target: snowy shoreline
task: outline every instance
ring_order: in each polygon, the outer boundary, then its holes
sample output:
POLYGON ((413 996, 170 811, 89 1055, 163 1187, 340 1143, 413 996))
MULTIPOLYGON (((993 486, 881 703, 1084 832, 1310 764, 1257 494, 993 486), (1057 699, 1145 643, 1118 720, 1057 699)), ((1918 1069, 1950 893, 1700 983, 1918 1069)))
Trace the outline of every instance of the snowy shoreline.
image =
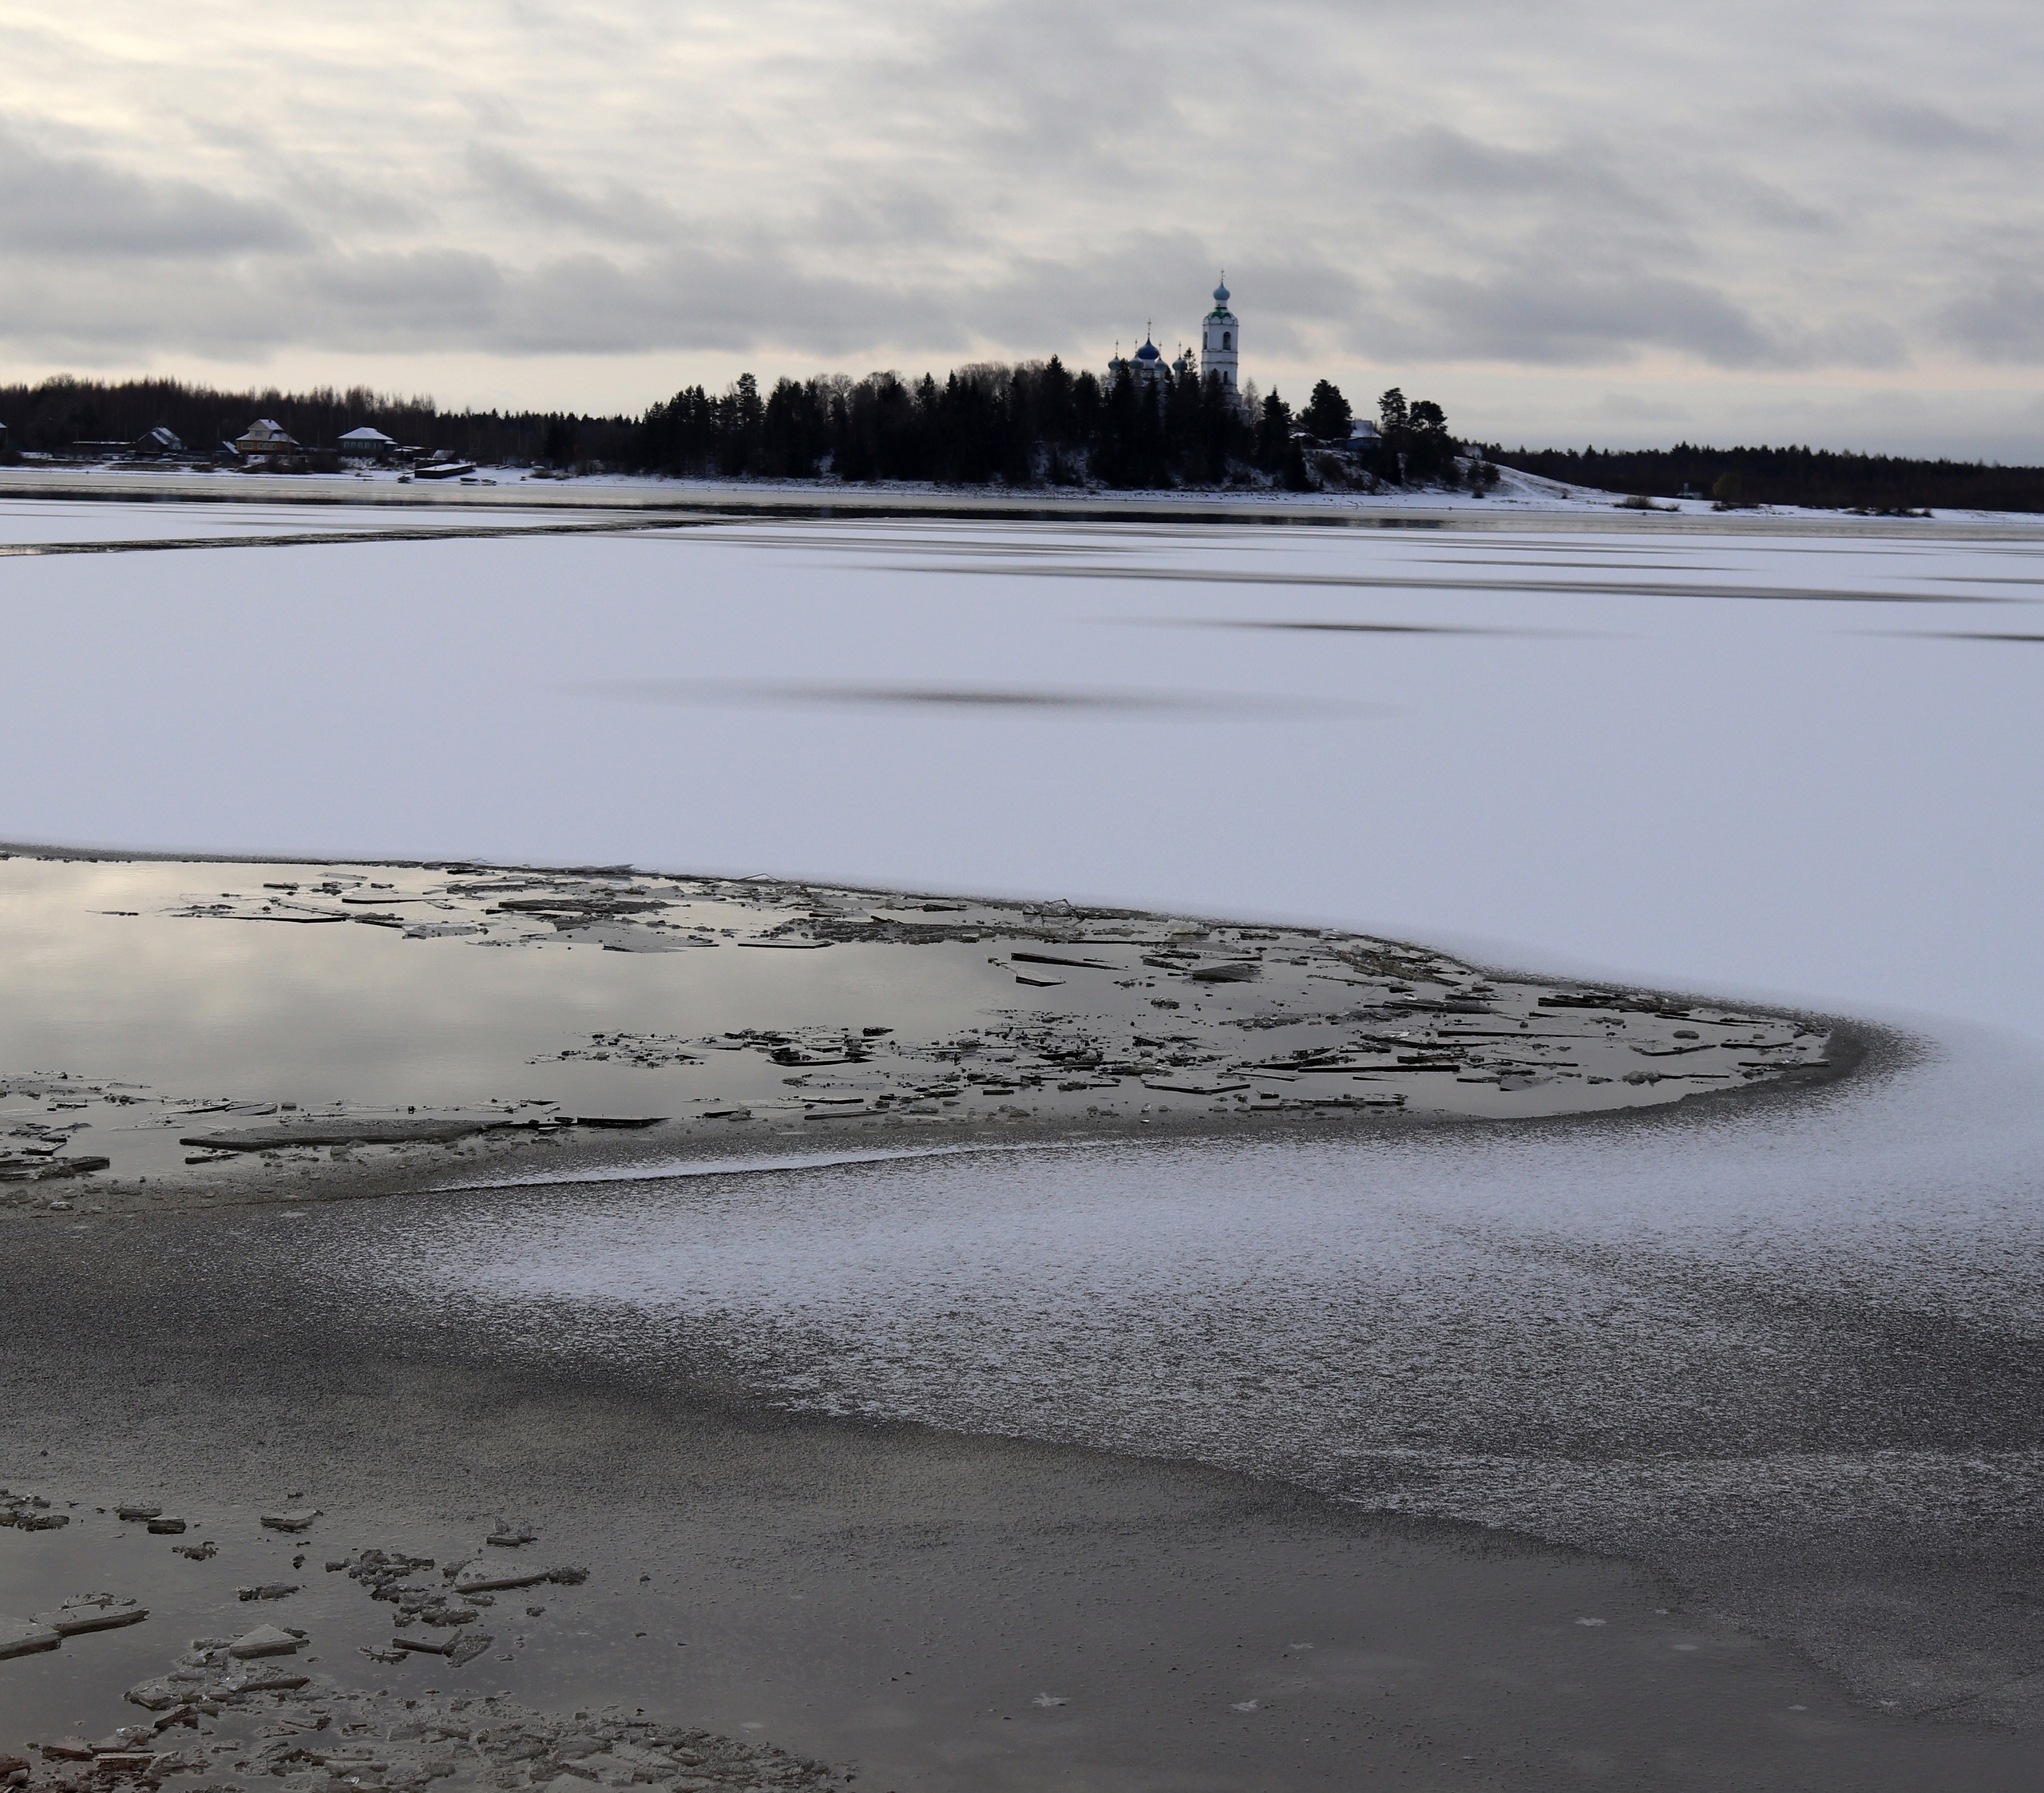
POLYGON ((1375 494, 1171 489, 1123 492, 883 483, 851 485, 823 481, 713 481, 606 474, 567 479, 531 477, 521 469, 481 469, 465 482, 417 482, 389 470, 329 476, 223 473, 213 469, 0 469, 0 498, 323 505, 802 514, 1025 519, 1290 523, 1387 527, 1610 530, 1949 539, 2044 538, 2044 517, 2018 513, 1942 510, 1925 517, 1867 516, 1789 506, 1720 511, 1708 500, 1667 500, 1640 509, 1609 493, 1570 486, 1506 469, 1503 484, 1486 498, 1450 491, 1375 494))

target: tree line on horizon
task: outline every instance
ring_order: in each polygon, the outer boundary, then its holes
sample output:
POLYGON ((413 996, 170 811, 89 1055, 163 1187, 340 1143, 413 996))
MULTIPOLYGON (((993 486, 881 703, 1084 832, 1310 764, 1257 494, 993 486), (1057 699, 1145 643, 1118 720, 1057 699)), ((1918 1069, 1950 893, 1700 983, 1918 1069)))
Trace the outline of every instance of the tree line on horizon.
POLYGON ((1436 486, 1464 482, 1497 465, 1646 501, 1697 493, 1730 505, 1785 504, 1840 509, 1979 509, 2044 513, 2044 469, 1785 447, 1718 449, 1685 443, 1654 451, 1471 447, 1453 437, 1440 406, 1390 390, 1377 403, 1380 445, 1357 454, 1325 452, 1349 438, 1354 414, 1339 388, 1322 379, 1297 412, 1275 392, 1232 398, 1215 382, 1162 371, 1154 380, 1107 380, 1048 362, 975 365, 911 382, 894 373, 779 381, 765 394, 749 374, 719 394, 693 385, 638 416, 440 409, 430 398, 383 395, 365 388, 229 392, 163 378, 108 382, 62 375, 34 384, 0 385, 0 425, 7 425, 9 450, 61 453, 79 441, 133 441, 160 424, 201 455, 240 434, 256 418, 272 418, 311 450, 329 449, 345 430, 367 425, 404 444, 484 463, 714 477, 1151 489, 1268 483, 1299 491, 1324 485, 1436 486))
POLYGON ((1768 505, 1890 513, 1931 509, 1969 509, 2030 513, 2044 512, 2044 468, 1927 459, 1786 446, 1719 449, 1680 442, 1670 449, 1636 450, 1487 449, 1487 457, 1498 464, 1555 480, 1645 499, 1705 497, 1731 509, 1768 505))
POLYGON ((158 425, 169 428, 192 453, 205 455, 233 441, 258 418, 272 418, 310 451, 331 450, 343 432, 366 425, 403 444, 497 463, 543 463, 573 445, 588 443, 590 453, 622 453, 636 425, 635 419, 578 418, 564 413, 443 411, 429 398, 385 395, 365 388, 318 388, 295 394, 270 388, 233 393, 164 378, 107 382, 61 376, 33 385, 0 385, 0 425, 6 425, 11 451, 61 453, 79 441, 133 442, 158 425))
POLYGON ((910 382, 893 373, 780 380, 766 393, 747 374, 719 394, 692 386, 638 417, 440 410, 429 398, 397 398, 363 389, 229 393, 162 378, 107 383, 62 376, 34 386, 0 386, 0 424, 7 425, 11 451, 61 454, 77 443, 134 441, 163 425, 196 454, 212 454, 259 418, 274 418, 321 465, 343 431, 367 425, 404 445, 482 462, 713 477, 1147 489, 1274 484, 1303 492, 1324 485, 1435 485, 1457 479, 1459 448, 1439 405, 1388 392, 1379 405, 1382 434, 1377 448, 1336 462, 1327 452, 1349 440, 1353 414, 1339 389, 1323 379, 1299 414, 1277 392, 1234 395, 1214 378, 1173 373, 1105 381, 1052 358, 1044 362, 974 365, 910 382))
POLYGON ((1074 374, 1056 356, 1044 362, 976 364, 910 382, 893 372, 780 381, 765 395, 749 374, 719 396, 694 386, 647 413, 642 452, 648 469, 679 476, 906 481, 1025 487, 1097 485, 1119 490, 1274 484, 1294 491, 1315 490, 1330 480, 1356 485, 1442 484, 1457 479, 1459 449, 1439 405, 1385 394, 1381 442, 1337 466, 1329 451, 1349 444, 1353 414, 1339 389, 1323 379, 1297 414, 1278 392, 1235 394, 1214 377, 1171 370, 1103 381, 1088 370, 1074 374))

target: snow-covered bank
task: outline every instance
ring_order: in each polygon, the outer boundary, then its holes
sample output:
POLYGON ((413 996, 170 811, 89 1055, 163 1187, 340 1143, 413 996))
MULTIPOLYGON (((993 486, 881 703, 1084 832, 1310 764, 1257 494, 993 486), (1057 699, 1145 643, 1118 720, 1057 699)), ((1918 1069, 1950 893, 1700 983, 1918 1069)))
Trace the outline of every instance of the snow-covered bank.
POLYGON ((1580 529, 1914 536, 2000 535, 2044 540, 2044 516, 1945 509, 1923 517, 1876 517, 1784 505, 1721 512, 1709 500, 1658 500, 1648 509, 1613 494, 1503 468, 1500 485, 1487 497, 1462 491, 1287 493, 1274 489, 1115 491, 1062 488, 957 487, 908 482, 850 485, 829 481, 699 480, 615 474, 563 478, 518 469, 484 469, 457 481, 420 481, 389 469, 335 475, 243 473, 202 467, 145 469, 117 464, 98 469, 22 466, 0 469, 0 500, 176 501, 191 505, 315 508, 400 506, 426 513, 517 511, 652 511, 1136 519, 1231 522, 1289 520, 1479 528, 1580 529))

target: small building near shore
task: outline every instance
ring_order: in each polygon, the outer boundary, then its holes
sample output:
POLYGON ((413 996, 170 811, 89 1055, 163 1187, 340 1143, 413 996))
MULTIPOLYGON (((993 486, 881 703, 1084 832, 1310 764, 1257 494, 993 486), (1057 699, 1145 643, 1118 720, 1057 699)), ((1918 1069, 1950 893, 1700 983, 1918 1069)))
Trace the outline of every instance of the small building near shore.
POLYGON ((393 455, 398 446, 395 441, 380 431, 366 425, 344 433, 338 438, 337 450, 343 458, 351 460, 383 461, 393 455))
POLYGON ((250 426, 232 445, 239 453, 250 457, 301 453, 300 445, 273 419, 259 419, 250 426))

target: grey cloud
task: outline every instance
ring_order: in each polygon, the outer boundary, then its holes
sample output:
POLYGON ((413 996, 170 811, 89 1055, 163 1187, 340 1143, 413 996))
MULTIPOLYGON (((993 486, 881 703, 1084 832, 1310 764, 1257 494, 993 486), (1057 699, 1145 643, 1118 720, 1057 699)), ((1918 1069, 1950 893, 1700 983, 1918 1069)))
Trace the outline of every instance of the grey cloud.
POLYGON ((1971 119, 1921 99, 1863 86, 1806 92, 1784 107, 1769 109, 1792 127, 1812 128, 1912 154, 1995 154, 2005 151, 2013 141, 2009 130, 1997 124, 1971 119))
POLYGON ((763 247, 750 254, 687 249, 631 267, 593 254, 554 260, 516 279, 490 332, 493 344, 514 353, 558 351, 614 352, 666 346, 748 351, 770 344, 827 356, 842 356, 905 327, 916 341, 964 346, 956 306, 934 294, 802 272, 773 247, 763 247))
POLYGON ((1596 406, 1598 414, 1622 422, 1679 425, 1689 422, 1689 414, 1686 408, 1664 399, 1645 397, 1634 393, 1615 390, 1606 392, 1596 406))
MULTIPOLYGON (((1214 243, 1189 230, 1131 229, 1104 253, 1080 259, 1036 259, 1014 263, 964 299, 970 318, 992 342, 1054 343, 1059 336, 1104 344, 1117 338, 1130 346, 1146 325, 1155 323, 1159 344, 1169 348, 1192 334, 1220 270, 1214 243)), ((1365 291, 1354 275, 1337 265, 1296 255, 1282 260, 1258 259, 1254 275, 1256 343, 1266 354, 1285 342, 1302 342, 1312 326, 1353 318, 1365 291)))
POLYGON ((1175 99, 1170 69, 1183 47, 1178 34, 1160 30, 1140 6, 1103 6, 1081 0, 1050 0, 1035 5, 1010 3, 956 10, 919 51, 874 72, 910 116, 968 112, 965 124, 981 140, 1062 163, 1090 158, 1107 142, 1138 142, 1163 120, 1175 99), (1103 82, 1099 73, 1110 69, 1115 77, 1103 82))
POLYGON ((984 231, 968 228, 961 206, 926 184, 907 180, 876 181, 836 198, 818 210, 806 235, 811 244, 840 247, 864 255, 881 248, 911 249, 921 256, 983 243, 984 231))
MULTIPOLYGON (((1167 348, 1189 333, 1213 269, 1205 243, 1187 233, 1137 237, 1095 263, 1028 263, 973 286, 940 279, 859 279, 807 267, 773 237, 725 247, 696 243, 628 260, 594 251, 552 257, 530 268, 468 250, 321 253, 218 272, 200 291, 145 294, 117 279, 61 299, 0 273, 0 297, 18 344, 137 341, 159 347, 208 347, 290 338, 355 350, 469 349, 513 355, 702 350, 748 354, 776 350, 855 362, 902 347, 917 355, 1085 350, 1154 325, 1167 348)), ((1337 266, 1303 260, 1258 271, 1254 340, 1263 354, 1307 354, 1328 327, 1377 353, 1562 365, 1608 364, 1652 348, 1675 349, 1721 367, 1800 365, 1825 346, 1773 332, 1725 295, 1697 281, 1618 271, 1583 272, 1534 260, 1472 277, 1404 273, 1386 286, 1412 308, 1378 310, 1358 279, 1337 266)))
POLYGON ((531 131, 524 114, 501 93, 470 89, 458 95, 456 103, 469 115, 476 128, 526 138, 531 131))
POLYGON ((631 264, 595 252, 552 259, 528 270, 477 252, 450 250, 316 255, 214 270, 205 281, 165 287, 109 274, 57 285, 18 264, 0 264, 0 338, 21 354, 90 362, 123 350, 247 351, 293 341, 355 351, 470 350, 513 356, 698 350, 747 354, 778 349, 835 358, 858 356, 895 336, 961 353, 970 346, 955 319, 971 309, 942 291, 903 290, 801 272, 771 247, 751 255, 678 251, 631 264))
POLYGON ((683 222, 672 207, 620 182, 607 181, 595 192, 580 192, 525 158, 497 147, 478 143, 469 145, 465 158, 466 168, 480 191, 521 220, 565 226, 592 236, 629 243, 667 243, 676 237, 683 222))
POLYGON ((1264 165, 1277 145, 1305 165, 1321 118, 1302 137, 1297 124, 1327 108, 1353 102, 1361 26, 1353 8, 1333 0, 1274 0, 1243 8, 1155 0, 1103 6, 1096 0, 991 0, 991 4, 931 9, 926 33, 857 73, 861 101, 885 122, 879 129, 910 160, 935 148, 948 168, 972 168, 978 195, 1027 194, 1031 213, 1052 189, 1087 206, 1117 205, 1132 222, 1147 224, 1178 205, 1232 207, 1243 176, 1264 165), (1323 53, 1302 62, 1297 48, 1310 38, 1323 53))
POLYGON ((287 343, 310 342, 335 348, 418 349, 474 346, 488 339, 505 307, 507 282, 504 271, 489 257, 461 251, 426 251, 347 255, 328 251, 266 262, 256 257, 210 269, 203 280, 137 281, 128 270, 96 269, 61 285, 38 280, 18 265, 0 264, 0 312, 6 342, 20 353, 89 363, 136 350, 196 352, 215 357, 263 352, 287 343))
MULTIPOLYGON (((1050 353, 1090 362, 1152 321, 1167 349, 1191 334, 1219 266, 1228 267, 1260 386, 1354 373, 1341 358, 1554 368, 1684 358, 1741 373, 1904 365, 1912 350, 2012 366, 2044 365, 2024 70, 2044 46, 2044 14, 2006 0, 1959 0, 1956 22, 1934 27, 1899 0, 1875 0, 1841 46, 1805 18, 1753 47, 1765 0, 1739 0, 1693 40, 1646 8, 1614 30, 1606 0, 878 0, 866 9, 765 0, 736 12, 703 0, 493 0, 468 14, 429 11, 394 33, 375 6, 335 14, 315 50, 290 23, 265 17, 230 65, 201 53, 170 15, 118 0, 146 59, 115 65, 46 46, 34 69, 0 67, 0 101, 30 108, 68 57, 81 72, 76 116, 122 121, 95 137, 42 124, 0 144, 0 330, 20 358, 83 362, 177 350, 245 360, 267 347, 536 358, 699 354, 758 370, 925 366, 1050 353)), ((492 391, 516 391, 528 375, 507 365, 492 391)))
POLYGON ((137 279, 133 265, 81 266, 55 278, 50 271, 18 262, 0 262, 0 344, 18 358, 75 370, 117 365, 156 351, 195 352, 211 357, 258 356, 303 334, 303 319, 286 305, 264 303, 243 268, 210 273, 203 282, 137 279))
POLYGON ((299 317, 314 323, 345 323, 349 338, 411 344, 443 344, 489 330, 502 311, 510 282, 501 265, 488 255, 451 249, 323 256, 293 267, 282 285, 299 317))
POLYGON ((1745 220, 1769 228, 1800 233, 1830 233, 1841 229, 1843 222, 1834 210, 1804 201, 1773 180, 1761 179, 1732 168, 1720 166, 1709 170, 1696 182, 1707 193, 1712 210, 1721 216, 1728 210, 1745 220))
POLYGON ((1896 370, 1907 366, 1911 359, 1907 341, 1902 331, 1888 320, 1864 312, 1840 311, 1801 333, 1799 344, 1791 350, 1792 358, 1808 366, 1828 366, 1867 370, 1896 370))
POLYGON ((1871 96, 1856 108, 1859 121, 1869 135, 1889 145, 1913 151, 1951 151, 1994 153, 2006 148, 2010 141, 2010 133, 1998 128, 1979 125, 1930 105, 1871 96))
POLYGON ((2044 365, 2044 281, 2032 274, 2011 271, 1996 275, 1948 307, 1943 319, 1946 334, 1986 362, 2003 364, 2044 365))
POLYGON ((1615 151, 1602 142, 1579 141, 1554 148, 1521 149, 1486 143, 1437 123, 1426 126, 1386 145, 1380 153, 1392 174, 1428 191, 1523 204, 1528 198, 1559 204, 1574 212, 1590 208, 1655 224, 1672 225, 1678 210, 1668 199, 1619 166, 1615 151))
POLYGON ((1792 364, 1799 358, 1733 299, 1700 282, 1641 272, 1581 273, 1555 262, 1497 269, 1477 278, 1415 275, 1400 283, 1421 302, 1419 315, 1386 331, 1400 347, 1444 358, 1515 361, 1549 365, 1590 365, 1630 360, 1648 349, 1674 350, 1724 368, 1769 368, 1792 364))
POLYGON ((307 235, 283 208, 271 202, 245 200, 185 180, 151 178, 133 173, 101 157, 47 153, 18 132, 0 130, 0 238, 10 255, 73 258, 196 259, 255 251, 287 250, 303 246, 307 235))
POLYGON ((269 158, 278 168, 281 199, 296 214, 317 216, 327 231, 339 232, 354 231, 382 236, 430 229, 434 212, 420 190, 382 178, 356 176, 350 171, 300 155, 284 154, 269 158))

